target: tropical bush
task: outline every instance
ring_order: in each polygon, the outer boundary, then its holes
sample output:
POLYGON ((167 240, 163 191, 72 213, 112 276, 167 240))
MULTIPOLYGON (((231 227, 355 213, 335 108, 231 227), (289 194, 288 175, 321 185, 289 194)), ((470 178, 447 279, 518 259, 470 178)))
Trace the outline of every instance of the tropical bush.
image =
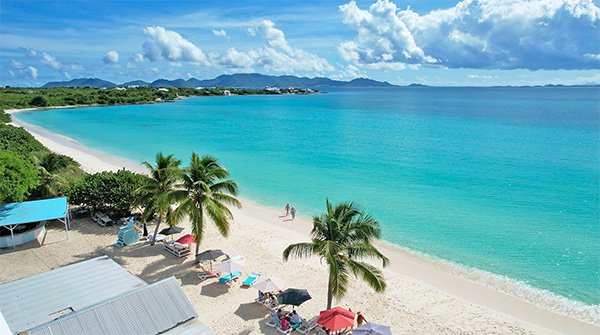
POLYGON ((4 203, 17 202, 25 200, 29 194, 39 183, 39 178, 35 166, 29 161, 20 157, 15 153, 8 151, 0 151, 0 203, 4 203))
POLYGON ((130 214, 135 197, 134 192, 145 184, 146 180, 146 176, 122 169, 116 172, 107 171, 86 175, 71 188, 67 193, 70 204, 79 205, 97 211, 103 212, 110 216, 117 217, 125 216, 130 214))
POLYGON ((12 151, 18 154, 22 158, 30 160, 33 153, 44 152, 50 151, 46 148, 29 133, 25 129, 4 124, 0 124, 0 150, 12 151))

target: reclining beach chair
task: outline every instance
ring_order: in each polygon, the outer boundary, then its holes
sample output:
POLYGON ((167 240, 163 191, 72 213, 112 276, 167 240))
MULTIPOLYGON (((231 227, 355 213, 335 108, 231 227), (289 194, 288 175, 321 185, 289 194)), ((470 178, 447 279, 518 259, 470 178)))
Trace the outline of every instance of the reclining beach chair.
POLYGON ((313 330, 317 325, 318 316, 314 316, 314 317, 307 321, 306 319, 302 319, 302 321, 300 325, 296 330, 302 334, 307 334, 313 330))
POLYGON ((164 245, 164 249, 168 251, 170 253, 180 258, 188 256, 191 252, 189 248, 177 242, 171 242, 169 243, 165 243, 164 245))
POLYGON ((210 278, 217 277, 221 274, 219 272, 213 271, 204 271, 206 272, 202 272, 198 273, 198 277, 200 280, 204 280, 210 278))
POLYGON ((252 274, 250 275, 243 281, 242 286, 252 286, 261 275, 260 273, 256 272, 252 272, 252 274))
POLYGON ((230 284, 231 282, 241 276, 241 272, 239 271, 235 271, 235 272, 227 274, 219 278, 219 282, 222 283, 230 284))

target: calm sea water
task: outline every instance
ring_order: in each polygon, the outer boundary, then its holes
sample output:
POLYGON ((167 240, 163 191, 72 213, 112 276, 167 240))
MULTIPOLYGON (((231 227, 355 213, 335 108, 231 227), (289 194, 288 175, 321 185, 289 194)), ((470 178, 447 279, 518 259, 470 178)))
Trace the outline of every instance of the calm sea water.
POLYGON ((241 186, 243 196, 265 204, 282 207, 289 201, 305 216, 323 211, 326 196, 333 201, 355 201, 382 222, 385 240, 435 256, 507 276, 591 305, 600 303, 600 135, 600 89, 591 88, 395 88, 339 90, 320 95, 201 97, 163 104, 57 110, 18 114, 20 119, 66 135, 84 144, 136 161, 151 160, 157 151, 173 153, 186 161, 192 150, 218 157, 241 186))

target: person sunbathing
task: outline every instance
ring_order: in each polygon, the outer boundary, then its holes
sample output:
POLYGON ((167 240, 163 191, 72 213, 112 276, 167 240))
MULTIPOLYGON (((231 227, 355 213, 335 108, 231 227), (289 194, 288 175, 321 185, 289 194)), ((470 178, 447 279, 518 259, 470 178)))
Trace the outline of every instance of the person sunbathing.
POLYGON ((281 319, 281 322, 280 329, 285 331, 286 330, 290 327, 290 318, 286 316, 281 319))
POLYGON ((300 317, 294 309, 291 314, 290 322, 294 325, 299 324, 301 322, 301 318, 300 317))
POLYGON ((281 321, 280 317, 276 314, 274 314, 272 318, 271 323, 275 325, 275 327, 280 327, 281 323, 281 321))

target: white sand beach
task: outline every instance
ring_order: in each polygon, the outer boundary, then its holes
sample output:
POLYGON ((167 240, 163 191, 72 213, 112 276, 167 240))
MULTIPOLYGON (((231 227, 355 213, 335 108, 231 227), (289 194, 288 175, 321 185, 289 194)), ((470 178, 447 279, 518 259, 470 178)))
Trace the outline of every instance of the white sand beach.
MULTIPOLYGON (((475 281, 466 279, 453 267, 381 242, 379 245, 392 264, 383 270, 389 286, 384 294, 376 294, 360 280, 352 280, 347 297, 333 304, 357 311, 362 311, 368 321, 391 326, 393 334, 600 334, 599 315, 575 315, 587 323, 571 316, 578 310, 567 311, 571 317, 535 305, 475 281)), ((268 309, 253 302, 258 292, 252 288, 241 288, 239 282, 230 287, 210 279, 201 282, 197 277, 193 258, 179 259, 164 251, 161 243, 152 246, 144 242, 118 249, 111 246, 116 240, 118 227, 100 227, 88 219, 73 220, 71 238, 67 240, 61 225, 51 225, 43 247, 33 243, 10 250, 0 251, 0 282, 6 282, 104 254, 110 257, 136 275, 150 283, 173 275, 180 279, 184 290, 198 312, 200 320, 219 334, 278 334, 274 329, 266 326, 268 309)), ((243 199, 243 209, 234 210, 235 219, 229 238, 220 237, 211 224, 200 249, 222 249, 231 256, 242 255, 246 263, 244 277, 253 271, 259 271, 265 277, 274 276, 285 280, 289 288, 307 288, 313 298, 296 309, 300 315, 309 318, 326 308, 327 269, 317 258, 284 262, 281 255, 286 245, 308 240, 311 227, 310 219, 300 216, 294 221, 285 221, 281 211, 243 199)), ((124 167, 140 172, 145 172, 138 164, 87 148, 68 138, 14 119, 13 123, 26 129, 51 150, 73 157, 87 171, 117 170, 124 167)), ((190 232, 189 223, 183 223, 184 233, 190 232)))

